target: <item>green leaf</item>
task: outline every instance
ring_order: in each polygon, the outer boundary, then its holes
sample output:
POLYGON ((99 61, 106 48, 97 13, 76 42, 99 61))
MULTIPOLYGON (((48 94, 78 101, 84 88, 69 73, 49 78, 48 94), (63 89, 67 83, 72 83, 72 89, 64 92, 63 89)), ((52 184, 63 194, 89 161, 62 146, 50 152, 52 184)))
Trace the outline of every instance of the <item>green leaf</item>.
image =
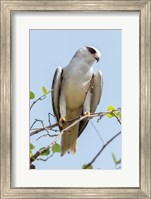
POLYGON ((105 115, 109 118, 111 118, 115 116, 113 115, 108 113, 105 115))
POLYGON ((85 163, 82 167, 82 169, 93 169, 93 167, 91 165, 86 168, 84 168, 88 165, 86 164, 85 163))
POLYGON ((33 155, 33 154, 31 150, 30 151, 30 159, 33 155))
POLYGON ((30 92, 30 99, 34 99, 35 98, 35 94, 31 91, 30 92))
POLYGON ((119 159, 116 163, 116 164, 120 164, 121 163, 121 159, 119 159))
POLYGON ((113 152, 112 154, 112 158, 115 164, 117 164, 117 161, 115 156, 113 152))
MULTIPOLYGON (((110 111, 116 110, 114 106, 113 105, 109 105, 111 106, 108 106, 107 110, 110 111)), ((109 113, 105 115, 109 118, 111 118, 115 116, 113 114, 109 114, 109 113)))
POLYGON ((58 154, 61 150, 61 148, 59 144, 57 142, 54 146, 53 144, 52 151, 54 152, 58 152, 58 154))
POLYGON ((47 89, 43 86, 42 89, 44 95, 47 95, 48 91, 47 93, 47 89))
POLYGON ((121 163, 121 159, 117 160, 114 153, 112 153, 112 157, 115 164, 116 165, 120 164, 121 163))
POLYGON ((30 150, 32 150, 36 147, 34 145, 30 143, 30 150))
POLYGON ((121 119, 121 112, 117 112, 116 115, 118 117, 121 119))
MULTIPOLYGON (((48 156, 50 154, 50 150, 48 149, 47 151, 40 155, 43 156, 48 156)), ((39 149, 41 150, 45 148, 45 147, 41 148, 39 149)))
POLYGON ((112 105, 108 106, 108 110, 107 108, 108 111, 116 110, 114 106, 112 105))

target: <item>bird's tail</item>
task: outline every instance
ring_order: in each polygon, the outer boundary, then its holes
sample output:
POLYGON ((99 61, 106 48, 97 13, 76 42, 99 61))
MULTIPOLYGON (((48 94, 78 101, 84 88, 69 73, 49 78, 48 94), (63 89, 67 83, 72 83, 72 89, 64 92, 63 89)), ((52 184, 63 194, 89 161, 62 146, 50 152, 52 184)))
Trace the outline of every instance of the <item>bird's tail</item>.
POLYGON ((63 156, 67 151, 73 154, 77 153, 76 152, 77 141, 79 128, 79 124, 76 125, 72 127, 67 131, 66 130, 62 136, 61 143, 61 156, 63 156))

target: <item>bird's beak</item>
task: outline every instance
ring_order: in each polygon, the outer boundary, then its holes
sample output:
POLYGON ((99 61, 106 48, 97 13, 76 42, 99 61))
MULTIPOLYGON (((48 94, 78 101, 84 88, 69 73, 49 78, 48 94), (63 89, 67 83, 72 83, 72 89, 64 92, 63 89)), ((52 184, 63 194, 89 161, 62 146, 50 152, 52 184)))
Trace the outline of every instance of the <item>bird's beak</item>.
POLYGON ((98 62, 99 61, 99 57, 97 56, 95 56, 96 61, 98 62))

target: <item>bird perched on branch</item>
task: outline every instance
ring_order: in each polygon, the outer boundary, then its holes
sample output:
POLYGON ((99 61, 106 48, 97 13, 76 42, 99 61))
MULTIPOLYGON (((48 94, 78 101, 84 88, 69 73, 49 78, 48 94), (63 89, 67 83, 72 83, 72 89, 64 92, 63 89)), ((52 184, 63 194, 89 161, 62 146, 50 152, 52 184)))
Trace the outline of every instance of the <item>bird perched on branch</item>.
MULTIPOLYGON (((56 69, 52 85, 52 100, 53 110, 58 122, 59 122, 59 126, 60 130, 64 129, 66 127, 66 121, 74 119, 79 117, 82 115, 90 115, 90 113, 94 113, 100 101, 102 90, 103 83, 102 78, 102 74, 99 70, 95 75, 93 72, 93 65, 99 61, 101 55, 99 51, 95 48, 90 46, 91 47, 83 47, 78 50, 73 57, 70 62, 66 67, 62 68, 60 67, 56 69)), ((89 120, 85 120, 80 122, 63 133, 61 140, 61 157, 68 151, 70 153, 76 153, 77 140, 80 135, 85 128, 89 120)))

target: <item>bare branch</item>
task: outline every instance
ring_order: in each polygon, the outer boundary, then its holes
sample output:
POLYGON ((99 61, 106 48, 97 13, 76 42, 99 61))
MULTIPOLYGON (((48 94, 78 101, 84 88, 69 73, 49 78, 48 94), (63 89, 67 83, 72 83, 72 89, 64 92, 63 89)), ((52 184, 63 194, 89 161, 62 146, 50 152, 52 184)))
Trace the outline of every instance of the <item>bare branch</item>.
POLYGON ((121 125, 121 122, 117 115, 113 112, 112 114, 117 120, 121 125))
MULTIPOLYGON (((106 115, 107 114, 111 114, 115 111, 117 110, 112 111, 114 110, 111 111, 103 112, 95 113, 91 113, 90 116, 82 116, 75 118, 76 119, 66 121, 67 124, 69 125, 73 123, 75 121, 79 119, 84 117, 84 119, 89 117, 89 119, 92 119, 94 117, 98 117, 99 115, 99 120, 103 118, 102 117, 106 115)), ((35 130, 30 133, 30 136, 32 136, 47 129, 48 130, 53 130, 54 127, 58 127, 60 125, 57 123, 54 124, 49 126, 47 126, 44 128, 40 128, 35 130)), ((57 131, 56 129, 55 132, 57 131)))
POLYGON ((37 158, 37 160, 44 161, 46 161, 52 157, 54 157, 52 156, 56 153, 54 151, 51 155, 44 159, 45 158, 37 158))
POLYGON ((36 134, 45 130, 46 129, 53 130, 53 128, 58 126, 58 123, 56 123, 50 126, 48 126, 44 128, 40 128, 31 132, 30 135, 31 136, 35 135, 36 134))
MULTIPOLYGON (((57 135, 53 142, 46 147, 42 149, 41 149, 34 154, 30 159, 30 161, 31 163, 37 159, 37 157, 44 153, 48 150, 53 147, 54 143, 55 145, 56 143, 63 134, 64 132, 68 130, 72 127, 79 123, 81 121, 85 119, 93 119, 91 118, 96 117, 100 116, 98 117, 105 115, 109 113, 111 113, 114 111, 110 111, 106 112, 94 113, 92 114, 83 116, 79 118, 78 118, 68 126, 59 133, 58 136, 57 135)), ((53 128, 55 126, 59 125, 58 124, 57 122, 54 126, 53 125, 46 127, 49 128, 53 128)), ((34 133, 35 135, 35 130, 34 133)))
POLYGON ((58 137, 57 135, 53 142, 46 147, 41 149, 34 154, 30 159, 30 163, 31 163, 37 159, 37 157, 38 157, 42 154, 46 152, 48 150, 53 147, 53 145, 57 144, 56 143, 63 134, 63 133, 78 123, 82 120, 83 120, 89 117, 93 117, 89 115, 86 115, 78 119, 70 125, 61 131, 59 135, 58 133, 58 137))
POLYGON ((96 155, 91 161, 92 162, 90 162, 83 168, 86 169, 93 164, 98 157, 102 152, 108 145, 108 144, 114 140, 115 138, 121 134, 121 131, 114 136, 105 144, 104 144, 100 150, 96 155))
POLYGON ((49 136, 50 137, 54 137, 58 136, 58 134, 54 134, 52 135, 48 133, 46 134, 45 134, 37 138, 36 141, 37 141, 43 137, 49 136))
POLYGON ((100 139, 104 146, 104 142, 102 137, 99 132, 95 126, 92 121, 90 123, 93 127, 100 139))
POLYGON ((32 129, 35 124, 36 124, 37 120, 35 120, 32 124, 30 128, 30 131, 32 129))
POLYGON ((38 100, 33 101, 32 105, 30 107, 30 111, 34 105, 39 101, 41 101, 45 99, 46 97, 46 95, 47 95, 51 92, 53 91, 51 90, 46 93, 48 94, 44 95, 43 95, 37 99, 38 100))

